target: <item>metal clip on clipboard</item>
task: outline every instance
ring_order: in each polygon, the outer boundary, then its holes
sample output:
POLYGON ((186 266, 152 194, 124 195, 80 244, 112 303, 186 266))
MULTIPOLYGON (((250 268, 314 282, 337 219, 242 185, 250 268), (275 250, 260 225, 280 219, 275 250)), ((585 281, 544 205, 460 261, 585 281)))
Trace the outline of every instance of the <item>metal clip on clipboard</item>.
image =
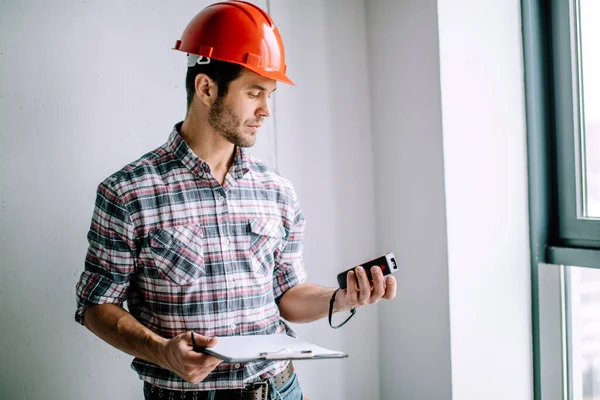
POLYGON ((274 360, 283 358, 286 359, 292 359, 313 358, 314 354, 312 350, 308 350, 294 351, 288 348, 284 348, 280 350, 275 352, 263 352, 259 353, 260 357, 266 360, 274 360))

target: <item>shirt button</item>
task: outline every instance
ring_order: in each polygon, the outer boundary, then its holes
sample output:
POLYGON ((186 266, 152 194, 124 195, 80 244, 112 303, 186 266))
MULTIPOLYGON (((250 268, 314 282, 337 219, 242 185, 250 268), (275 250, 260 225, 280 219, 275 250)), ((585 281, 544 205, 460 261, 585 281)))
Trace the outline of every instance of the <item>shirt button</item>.
POLYGON ((219 196, 217 199, 218 203, 222 203, 224 201, 224 197, 223 196, 219 196))
POLYGON ((236 286, 236 282, 234 281, 230 281, 230 283, 229 281, 227 285, 228 287, 229 288, 234 288, 236 286))
POLYGON ((234 368, 239 369, 241 366, 241 364, 237 363, 234 365, 234 368))
POLYGON ((235 325, 237 324, 231 324, 230 327, 231 330, 235 330, 237 326, 235 325))

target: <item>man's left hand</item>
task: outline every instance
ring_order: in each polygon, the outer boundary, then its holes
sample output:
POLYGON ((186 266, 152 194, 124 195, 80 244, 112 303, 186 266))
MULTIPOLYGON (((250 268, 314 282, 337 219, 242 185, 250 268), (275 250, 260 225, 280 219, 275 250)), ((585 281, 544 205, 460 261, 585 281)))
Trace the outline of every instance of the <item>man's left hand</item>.
POLYGON ((341 311, 359 307, 364 305, 376 303, 382 299, 392 300, 396 294, 396 279, 391 275, 384 277, 380 267, 374 265, 371 269, 372 281, 369 280, 363 267, 359 266, 352 271, 349 271, 347 275, 347 288, 339 290, 335 300, 334 311, 341 311))

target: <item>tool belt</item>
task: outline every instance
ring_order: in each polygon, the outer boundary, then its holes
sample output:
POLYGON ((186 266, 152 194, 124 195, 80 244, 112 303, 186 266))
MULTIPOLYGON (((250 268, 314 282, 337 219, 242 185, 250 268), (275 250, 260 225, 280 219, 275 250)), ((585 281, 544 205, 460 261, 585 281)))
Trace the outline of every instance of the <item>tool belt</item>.
MULTIPOLYGON (((263 381, 250 384, 247 388, 241 389, 231 389, 215 390, 214 400, 266 400, 269 394, 270 386, 268 381, 263 381)), ((180 391, 158 387, 145 382, 145 390, 150 394, 149 399, 152 400, 204 400, 208 399, 209 391, 180 391)), ((287 383, 294 373, 292 362, 289 362, 284 370, 273 378, 276 389, 280 389, 287 383)))

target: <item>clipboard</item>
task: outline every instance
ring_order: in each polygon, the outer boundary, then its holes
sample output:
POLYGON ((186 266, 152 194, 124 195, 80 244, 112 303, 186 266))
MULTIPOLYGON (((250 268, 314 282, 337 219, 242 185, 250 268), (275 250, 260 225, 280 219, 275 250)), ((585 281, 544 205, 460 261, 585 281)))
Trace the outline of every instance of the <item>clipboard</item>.
POLYGON ((346 353, 321 347, 306 341, 291 337, 285 334, 261 335, 226 336, 218 337, 218 342, 216 346, 211 348, 201 348, 196 346, 193 333, 192 334, 192 342, 195 351, 210 355, 221 359, 229 363, 239 363, 253 361, 301 360, 310 360, 340 358, 345 358, 349 356, 346 353))

